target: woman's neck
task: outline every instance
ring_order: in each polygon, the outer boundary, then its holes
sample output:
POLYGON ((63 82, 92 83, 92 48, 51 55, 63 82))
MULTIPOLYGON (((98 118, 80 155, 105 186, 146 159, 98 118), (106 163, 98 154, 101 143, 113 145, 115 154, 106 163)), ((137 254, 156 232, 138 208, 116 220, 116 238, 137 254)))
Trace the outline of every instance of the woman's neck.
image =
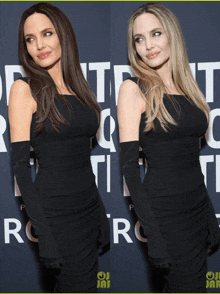
POLYGON ((173 81, 170 65, 170 63, 168 62, 162 67, 158 69, 157 68, 157 72, 161 78, 167 90, 168 94, 181 94, 177 89, 173 81))
POLYGON ((70 92, 67 88, 64 82, 64 81, 61 68, 60 62, 58 63, 51 68, 49 70, 48 68, 48 72, 52 78, 56 86, 59 93, 61 94, 65 94, 69 95, 70 94, 75 94, 70 92))

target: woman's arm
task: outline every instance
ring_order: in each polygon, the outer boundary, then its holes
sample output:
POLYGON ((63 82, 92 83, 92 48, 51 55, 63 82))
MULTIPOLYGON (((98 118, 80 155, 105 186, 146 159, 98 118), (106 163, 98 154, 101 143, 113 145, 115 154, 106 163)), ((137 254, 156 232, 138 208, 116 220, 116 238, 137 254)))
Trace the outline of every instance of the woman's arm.
POLYGON ((37 107, 36 102, 32 96, 31 91, 29 85, 25 82, 21 80, 18 80, 12 84, 9 99, 9 120, 10 126, 11 142, 26 141, 30 141, 30 129, 32 117, 32 114, 36 111, 37 107))
POLYGON ((119 126, 120 142, 133 141, 139 141, 139 127, 140 123, 141 115, 145 110, 145 104, 140 94, 139 86, 134 82, 130 80, 125 80, 120 87, 118 101, 118 105, 117 109, 118 113, 118 122, 119 126))
POLYGON ((50 227, 41 206, 41 199, 39 193, 35 188, 31 176, 31 169, 29 161, 30 159, 30 129, 33 112, 36 110, 36 103, 31 95, 31 92, 28 84, 19 80, 12 85, 9 101, 9 117, 11 136, 11 159, 13 172, 16 177, 17 181, 25 206, 26 211, 38 237, 39 245, 39 254, 48 267, 58 267, 59 263, 58 261, 59 255, 55 240, 50 230, 50 227))
POLYGON ((159 228, 159 225, 153 214, 151 207, 151 203, 149 195, 146 192, 143 187, 140 176, 139 162, 139 128, 141 116, 145 106, 141 97, 138 86, 133 81, 125 81, 122 85, 119 92, 118 115, 120 138, 120 150, 121 166, 124 177, 130 193, 136 214, 147 238, 148 244, 148 253, 150 261, 157 267, 164 268, 168 268, 170 261, 169 255, 167 251, 167 247, 159 228))

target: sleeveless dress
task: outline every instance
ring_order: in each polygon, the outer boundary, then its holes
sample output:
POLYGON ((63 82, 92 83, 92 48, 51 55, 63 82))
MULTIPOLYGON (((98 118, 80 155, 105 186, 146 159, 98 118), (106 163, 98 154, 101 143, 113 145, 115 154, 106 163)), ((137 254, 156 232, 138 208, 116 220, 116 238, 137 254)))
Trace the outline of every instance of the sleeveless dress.
MULTIPOLYGON (((145 113, 142 113, 139 132, 139 143, 142 148, 147 161, 147 171, 143 183, 144 188, 150 197, 153 212, 160 226, 160 230, 167 245, 168 252, 171 259, 171 264, 169 270, 164 275, 164 292, 206 292, 206 275, 207 267, 206 262, 208 250, 208 244, 215 245, 219 243, 220 237, 220 233, 219 228, 211 202, 204 184, 204 177, 202 173, 199 160, 200 144, 201 137, 204 135, 207 129, 207 122, 205 114, 197 107, 190 103, 185 96, 179 95, 172 95, 172 101, 164 94, 164 103, 166 108, 178 125, 176 126, 169 124, 169 128, 167 132, 162 129, 157 119, 155 119, 155 131, 143 132, 146 125, 146 118, 145 113)), ((132 81, 137 83, 137 78, 131 78, 132 81)))
MULTIPOLYGON (((80 102, 80 101, 75 95, 64 95, 68 102, 69 110, 66 109, 61 99, 55 98, 55 104, 60 112, 70 125, 60 125, 60 129, 57 133, 52 127, 48 119, 46 122, 46 132, 35 132, 36 124, 36 113, 33 114, 31 126, 31 138, 30 142, 35 151, 36 157, 38 159, 39 169, 35 180, 34 185, 40 196, 39 200, 58 248, 61 259, 60 273, 57 277, 57 283, 55 288, 55 292, 97 292, 97 283, 98 261, 99 250, 108 244, 110 236, 109 229, 109 224, 102 201, 99 195, 95 182, 95 177, 92 170, 90 159, 90 138, 95 135, 98 129, 98 120, 96 114, 89 108, 80 102)), ((27 82, 26 78, 21 79, 27 82)))

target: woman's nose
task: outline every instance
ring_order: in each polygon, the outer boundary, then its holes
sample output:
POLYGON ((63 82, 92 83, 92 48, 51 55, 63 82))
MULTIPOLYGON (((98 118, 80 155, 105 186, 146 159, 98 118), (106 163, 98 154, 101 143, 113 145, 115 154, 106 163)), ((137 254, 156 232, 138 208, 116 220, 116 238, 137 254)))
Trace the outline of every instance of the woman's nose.
POLYGON ((146 38, 145 41, 145 46, 147 51, 151 50, 154 46, 153 44, 153 40, 150 38, 146 38))
POLYGON ((42 50, 43 49, 45 45, 44 46, 44 42, 43 38, 38 38, 36 44, 37 44, 37 48, 38 50, 42 50))

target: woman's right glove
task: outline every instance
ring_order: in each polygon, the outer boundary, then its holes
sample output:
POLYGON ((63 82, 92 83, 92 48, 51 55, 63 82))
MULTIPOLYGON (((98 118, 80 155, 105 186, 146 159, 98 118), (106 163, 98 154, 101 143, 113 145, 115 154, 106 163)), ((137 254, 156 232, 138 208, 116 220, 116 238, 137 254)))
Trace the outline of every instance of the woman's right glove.
POLYGON ((155 267, 168 269, 170 262, 170 257, 167 250, 167 246, 165 241, 160 231, 159 225, 152 211, 151 206, 151 202, 149 197, 143 187, 140 175, 139 158, 139 141, 120 142, 120 148, 121 168, 133 202, 135 211, 138 217, 140 224, 144 231, 144 233, 147 237, 148 251, 149 260, 155 267))
POLYGON ((40 203, 40 196, 34 186, 31 176, 31 169, 29 161, 30 159, 30 141, 11 142, 11 160, 13 172, 17 180, 18 185, 24 202, 26 211, 30 219, 32 225, 38 238, 39 252, 40 257, 44 264, 48 267, 57 268, 60 263, 60 257, 56 243, 57 244, 52 234, 48 223, 40 203))

